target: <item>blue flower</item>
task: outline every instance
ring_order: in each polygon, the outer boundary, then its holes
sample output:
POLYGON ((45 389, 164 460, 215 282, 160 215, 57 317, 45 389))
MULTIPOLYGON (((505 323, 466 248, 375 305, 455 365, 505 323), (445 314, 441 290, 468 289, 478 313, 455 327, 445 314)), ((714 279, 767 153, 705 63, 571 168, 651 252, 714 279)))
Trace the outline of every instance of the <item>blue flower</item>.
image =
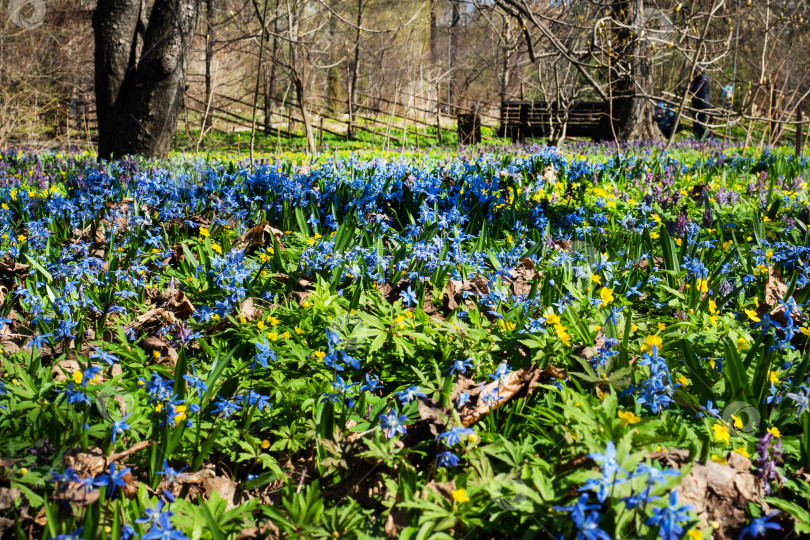
POLYGON ((465 374, 467 370, 473 367, 471 361, 470 363, 471 357, 466 360, 460 360, 458 359, 454 360, 453 364, 449 370, 449 374, 452 375, 457 371, 461 374, 465 374))
MULTIPOLYGON (((164 457, 163 464, 163 470, 156 472, 156 474, 165 475, 168 482, 172 483, 177 478, 187 476, 182 472, 188 468, 187 466, 180 469, 181 470, 176 470, 170 466, 164 457)), ((141 521, 135 521, 141 524, 141 521)))
POLYGON ((586 512, 594 510, 599 510, 602 506, 595 504, 588 504, 589 495, 585 493, 583 493, 572 506, 552 506, 553 510, 558 511, 572 512, 572 517, 577 525, 584 522, 586 518, 586 512))
POLYGON ((129 413, 120 419, 114 422, 111 427, 111 439, 112 443, 115 443, 119 434, 122 434, 131 427, 126 423, 126 419, 133 413, 129 413))
POLYGON ((435 439, 440 440, 444 439, 445 444, 452 447, 462 441, 462 437, 467 437, 475 433, 473 429, 469 428, 464 428, 460 426, 454 426, 448 430, 438 435, 435 439))
POLYGON ((668 477, 680 476, 681 472, 676 469, 670 469, 662 470, 652 466, 642 463, 637 466, 634 477, 646 476, 645 482, 648 487, 652 487, 657 484, 662 485, 666 483, 668 477))
POLYGON ((358 390, 361 392, 366 391, 373 392, 379 388, 382 388, 379 378, 369 374, 366 374, 365 377, 366 382, 360 386, 358 390))
POLYGON ((611 536, 599 528, 598 525, 602 516, 596 512, 592 512, 581 522, 576 524, 579 529, 577 536, 577 540, 612 540, 611 536))
POLYGON ((27 345, 27 347, 32 347, 39 351, 42 345, 48 343, 48 338, 52 338, 54 334, 48 333, 35 336, 33 338, 27 345))
POLYGON ((90 359, 99 359, 105 361, 109 366, 118 361, 117 357, 100 349, 96 347, 92 347, 96 352, 90 355, 90 359))
POLYGON ((616 485, 626 482, 628 478, 619 478, 618 474, 622 473, 629 476, 627 472, 619 464, 616 458, 616 450, 613 441, 607 443, 605 454, 595 453, 589 454, 589 457, 601 465, 601 478, 589 478, 583 486, 579 488, 579 491, 596 491, 598 502, 603 503, 607 497, 609 491, 616 485))
POLYGON ((409 403, 418 397, 428 397, 424 393, 420 391, 419 387, 412 385, 406 389, 395 394, 401 403, 405 404, 409 403))
POLYGON ((77 540, 82 538, 84 527, 81 527, 70 533, 59 535, 48 540, 77 540))
POLYGON ((268 364, 268 359, 275 361, 277 361, 276 353, 271 348, 265 337, 262 341, 264 342, 255 344, 257 350, 257 354, 251 365, 251 370, 254 369, 257 362, 261 364, 262 368, 267 368, 268 364))
POLYGON ((644 522, 649 525, 658 527, 659 537, 665 540, 678 540, 682 536, 684 531, 681 524, 691 521, 688 512, 693 509, 693 505, 678 506, 678 490, 673 490, 670 494, 669 501, 669 505, 663 508, 659 507, 653 508, 653 514, 644 522))
POLYGON ((437 454, 438 462, 438 467, 442 468, 449 467, 454 467, 458 465, 460 461, 458 457, 453 452, 445 451, 437 454))
POLYGON ((742 540, 747 537, 757 538, 766 535, 768 529, 776 530, 780 530, 783 528, 777 523, 767 521, 779 513, 775 510, 766 515, 766 516, 753 519, 740 533, 739 540, 742 540))
POLYGON ((405 434, 406 430, 405 425, 408 420, 407 415, 397 415, 395 411, 392 408, 387 415, 380 414, 381 428, 387 430, 387 438, 389 439, 393 437, 398 433, 405 434))
POLYGON ((125 468, 117 472, 116 471, 115 463, 110 463, 109 468, 109 473, 100 475, 95 479, 94 484, 99 487, 106 487, 106 493, 107 497, 112 497, 117 487, 122 487, 126 485, 124 478, 130 472, 131 468, 125 468))
POLYGON ((415 293, 409 284, 407 291, 400 291, 400 296, 402 297, 403 301, 407 306, 411 306, 417 304, 418 300, 415 293))

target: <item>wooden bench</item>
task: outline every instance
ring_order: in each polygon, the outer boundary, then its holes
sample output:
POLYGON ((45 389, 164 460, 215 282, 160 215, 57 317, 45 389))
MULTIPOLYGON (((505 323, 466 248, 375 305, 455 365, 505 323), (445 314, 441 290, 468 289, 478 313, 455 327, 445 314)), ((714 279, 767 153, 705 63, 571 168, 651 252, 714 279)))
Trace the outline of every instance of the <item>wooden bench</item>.
MULTIPOLYGON (((514 141, 521 141, 527 138, 540 137, 548 137, 551 133, 551 122, 555 123, 555 132, 561 127, 558 123, 557 117, 560 111, 556 103, 550 104, 544 101, 504 101, 501 107, 501 125, 497 134, 502 137, 509 137, 514 141)), ((586 137, 594 139, 605 139, 605 124, 607 119, 608 107, 607 102, 578 101, 569 106, 566 131, 566 136, 575 137, 586 137)))

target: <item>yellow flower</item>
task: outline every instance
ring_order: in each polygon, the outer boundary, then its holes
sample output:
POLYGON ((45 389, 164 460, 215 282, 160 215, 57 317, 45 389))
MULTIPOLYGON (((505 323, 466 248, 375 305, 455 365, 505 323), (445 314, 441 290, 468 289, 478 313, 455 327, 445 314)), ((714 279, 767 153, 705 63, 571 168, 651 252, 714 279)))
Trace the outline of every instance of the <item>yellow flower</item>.
POLYGON ((23 475, 27 474, 29 472, 28 469, 23 467, 23 468, 20 469, 20 474, 23 475))
POLYGON ((209 237, 210 235, 209 231, 208 229, 204 227, 200 227, 200 235, 203 237, 209 237))
POLYGON ((800 329, 801 333, 805 335, 810 337, 810 324, 809 326, 801 327, 800 329))
POLYGON ((631 326, 631 330, 632 332, 636 332, 638 329, 637 325, 636 324, 632 324, 631 326))
POLYGON ((555 325, 559 324, 561 320, 559 316, 553 312, 549 312, 546 316, 546 324, 549 325, 555 325))
POLYGON ((687 533, 687 536, 692 540, 700 540, 703 538, 703 534, 697 529, 692 528, 694 529, 690 529, 687 533))
POLYGON ((716 314, 717 312, 717 306, 715 301, 713 300, 709 300, 708 304, 709 308, 709 312, 712 314, 716 314))
POLYGON ((323 361, 325 357, 325 352, 321 351, 323 350, 320 350, 313 352, 312 356, 316 357, 319 361, 323 361))
POLYGON ((721 465, 726 465, 728 460, 724 457, 718 456, 716 455, 712 455, 711 457, 713 461, 721 465))
POLYGON ((222 252, 222 249, 220 245, 216 243, 212 243, 211 246, 212 250, 220 254, 221 256, 222 252))
POLYGON ((732 414, 731 413, 731 417, 733 420, 733 426, 736 428, 743 428, 744 426, 742 420, 739 416, 732 414))
POLYGON ((771 434, 776 438, 781 438, 781 434, 778 428, 776 427, 772 427, 767 429, 767 432, 771 434))
POLYGON ((591 276, 591 279, 594 283, 601 284, 601 278, 599 275, 595 274, 591 276))
POLYGON ((555 324, 554 328, 558 338, 567 346, 570 345, 570 335, 566 332, 566 328, 560 324, 555 324))
POLYGON ((642 418, 635 416, 634 412, 628 411, 618 411, 617 415, 621 420, 621 425, 624 426, 628 424, 635 424, 640 422, 642 418))
POLYGON ((269 332, 267 335, 268 339, 269 339, 273 341, 277 341, 278 337, 278 333, 276 332, 269 332))
POLYGON ((183 405, 178 405, 174 408, 175 412, 174 417, 174 422, 177 423, 182 421, 186 419, 186 414, 187 406, 183 405))
POLYGON ((743 447, 741 447, 733 449, 733 451, 747 458, 751 456, 750 455, 748 451, 743 447))
POLYGON ((298 327, 297 328, 296 326, 295 331, 297 335, 301 335, 305 333, 305 331, 298 327))
POLYGON ((664 323, 660 322, 659 321, 658 326, 659 331, 662 331, 666 329, 666 325, 664 323))
POLYGON ((730 442, 730 434, 728 430, 724 424, 713 424, 712 428, 714 432, 715 439, 719 442, 725 442, 727 446, 730 442))
POLYGON ((454 500, 459 503, 467 502, 471 499, 466 495, 466 490, 463 488, 457 490, 453 490, 451 493, 454 500))
POLYGON ((265 326, 264 321, 260 320, 257 322, 257 326, 258 330, 262 330, 264 327, 265 326))
POLYGON ((604 286, 601 290, 600 294, 603 306, 607 306, 611 302, 614 300, 613 289, 605 287, 604 286))
POLYGON ((778 373, 777 371, 769 371, 769 379, 771 383, 776 384, 779 382, 779 378, 778 373))
POLYGON ((698 291, 703 293, 707 293, 708 291, 708 280, 698 279, 697 278, 696 284, 698 291))
POLYGON ((690 384, 688 379, 683 375, 680 375, 677 380, 683 386, 687 386, 690 384))
POLYGON ((264 449, 265 449, 269 448, 270 444, 268 440, 263 440, 261 443, 261 448, 264 449))
POLYGON ((760 322, 761 320, 757 315, 756 310, 746 309, 744 311, 751 321, 756 322, 760 322))
POLYGON ((659 336, 655 335, 650 335, 645 338, 645 342, 641 348, 642 352, 646 353, 650 353, 652 351, 652 347, 655 346, 659 348, 662 346, 663 341, 659 336))
POLYGON ((738 340, 737 347, 737 352, 739 353, 743 351, 748 349, 748 343, 746 339, 742 337, 741 336, 738 340))
POLYGON ((73 378, 76 385, 81 384, 81 383, 83 379, 83 375, 81 371, 79 370, 78 370, 73 373, 73 378))

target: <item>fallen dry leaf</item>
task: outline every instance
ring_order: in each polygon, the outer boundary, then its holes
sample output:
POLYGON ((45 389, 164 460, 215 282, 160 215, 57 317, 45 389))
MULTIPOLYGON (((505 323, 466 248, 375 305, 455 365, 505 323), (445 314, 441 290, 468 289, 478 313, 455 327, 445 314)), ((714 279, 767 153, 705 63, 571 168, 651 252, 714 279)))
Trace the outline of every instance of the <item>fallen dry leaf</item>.
POLYGON ((15 500, 20 499, 21 495, 21 490, 16 488, 12 488, 0 487, 0 511, 9 509, 15 507, 15 500))
POLYGON ((234 248, 239 249, 254 246, 267 246, 272 244, 272 236, 276 236, 276 242, 280 249, 284 249, 281 239, 285 233, 271 226, 268 221, 264 221, 259 224, 251 228, 238 238, 234 243, 234 248))
MULTIPOLYGON (((684 476, 679 487, 679 504, 692 504, 705 527, 715 520, 720 525, 714 532, 714 538, 721 540, 736 539, 739 531, 746 523, 746 506, 748 502, 763 504, 761 491, 756 478, 751 472, 751 460, 735 452, 730 452, 727 456, 725 465, 710 460, 704 465, 693 461, 690 472, 684 476)), ((687 450, 675 449, 648 454, 650 458, 660 462, 667 467, 680 469, 690 463, 687 450)))
POLYGON ((226 510, 230 510, 236 507, 235 500, 237 484, 229 478, 220 476, 214 476, 216 477, 205 478, 203 481, 203 488, 205 489, 206 495, 210 498, 215 491, 227 503, 226 510))
MULTIPOLYGON (((475 382, 461 375, 458 376, 456 384, 451 394, 451 402, 456 403, 458 396, 463 392, 469 394, 469 399, 458 412, 463 426, 468 427, 476 422, 492 410, 502 406, 518 396, 529 396, 542 379, 565 378, 565 373, 553 366, 548 366, 542 370, 536 366, 532 366, 514 371, 505 376, 502 381, 493 381, 484 385, 475 382), (491 404, 485 403, 482 396, 492 395, 499 399, 491 404)), ((441 418, 441 413, 437 411, 438 418, 441 418)))
POLYGON ((149 288, 145 290, 146 300, 146 304, 158 308, 164 309, 172 313, 175 317, 185 320, 195 313, 196 309, 185 294, 185 293, 177 289, 171 288, 160 290, 156 288, 149 288))

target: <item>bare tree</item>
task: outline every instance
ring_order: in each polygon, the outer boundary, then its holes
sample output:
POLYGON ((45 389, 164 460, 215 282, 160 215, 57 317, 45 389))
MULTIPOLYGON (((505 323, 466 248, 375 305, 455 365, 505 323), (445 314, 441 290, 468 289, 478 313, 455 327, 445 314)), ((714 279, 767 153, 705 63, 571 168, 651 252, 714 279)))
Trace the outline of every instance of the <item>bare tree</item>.
POLYGON ((105 159, 128 154, 137 154, 156 157, 168 155, 176 130, 179 112, 184 93, 187 56, 193 36, 199 0, 156 0, 146 25, 146 3, 138 0, 99 0, 93 16, 93 26, 95 33, 95 76, 99 137, 99 157, 105 159))

